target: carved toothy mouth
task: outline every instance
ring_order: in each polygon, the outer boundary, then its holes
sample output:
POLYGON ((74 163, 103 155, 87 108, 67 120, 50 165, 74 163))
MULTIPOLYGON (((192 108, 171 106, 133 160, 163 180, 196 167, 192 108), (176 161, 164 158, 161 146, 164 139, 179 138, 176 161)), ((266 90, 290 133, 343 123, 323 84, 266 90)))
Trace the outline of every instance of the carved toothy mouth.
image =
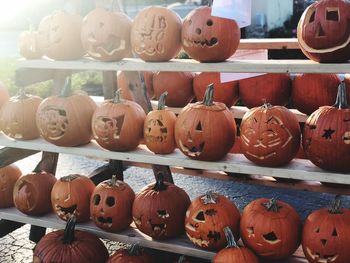
POLYGON ((187 223, 185 227, 187 229, 190 231, 192 231, 196 232, 198 227, 198 224, 195 224, 187 223))
POLYGON ((202 40, 193 40, 185 39, 184 41, 184 45, 187 47, 199 46, 202 47, 209 47, 209 48, 214 46, 218 44, 218 39, 214 37, 213 37, 209 40, 206 39, 202 40))
POLYGON ((205 144, 205 142, 202 142, 198 147, 192 146, 191 148, 183 144, 181 140, 179 141, 180 145, 180 149, 181 148, 183 152, 187 153, 188 156, 193 157, 197 157, 201 155, 203 151, 205 144))
POLYGON ((108 228, 111 228, 112 226, 112 218, 110 217, 105 218, 101 216, 100 215, 97 219, 97 222, 104 226, 108 228))
POLYGON ((55 206, 58 216, 66 220, 70 218, 74 213, 74 215, 78 215, 80 214, 77 209, 77 205, 75 205, 68 207, 63 207, 59 205, 57 205, 55 206))
POLYGON ((350 131, 348 131, 344 133, 343 140, 345 144, 350 144, 350 131))
POLYGON ((313 259, 311 260, 315 260, 319 263, 330 263, 336 261, 336 260, 338 257, 338 255, 320 255, 320 253, 316 252, 315 253, 315 254, 311 252, 311 249, 307 247, 306 250, 307 254, 313 259))
POLYGON ((165 232, 166 226, 166 224, 165 223, 159 224, 154 224, 150 223, 152 230, 152 231, 156 232, 161 231, 161 232, 165 232))
POLYGON ((280 242, 282 240, 279 240, 274 232, 272 232, 262 235, 263 239, 268 243, 272 244, 276 244, 280 242))
POLYGON ((197 238, 191 237, 191 236, 187 234, 188 238, 192 241, 191 242, 200 247, 208 247, 209 245, 209 241, 205 240, 204 240, 200 237, 201 238, 197 238))

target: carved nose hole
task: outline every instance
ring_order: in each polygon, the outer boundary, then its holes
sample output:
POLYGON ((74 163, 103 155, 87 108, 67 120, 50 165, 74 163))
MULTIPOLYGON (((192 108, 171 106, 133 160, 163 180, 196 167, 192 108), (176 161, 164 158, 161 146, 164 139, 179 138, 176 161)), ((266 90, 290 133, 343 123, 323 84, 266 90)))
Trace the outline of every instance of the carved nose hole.
POLYGON ((197 125, 196 130, 197 131, 202 131, 202 126, 200 121, 197 125))
POLYGON ((201 34, 201 29, 200 28, 196 28, 195 32, 199 35, 201 34))
POLYGON ((339 19, 339 9, 335 8, 337 9, 327 9, 326 14, 326 19, 330 21, 337 21, 338 23, 339 19))
POLYGON ((316 32, 316 37, 324 37, 325 35, 325 33, 321 25, 322 24, 318 24, 316 32))
POLYGON ((338 236, 336 228, 334 228, 332 234, 332 236, 338 236))
POLYGON ((326 239, 322 239, 320 240, 323 246, 325 246, 327 242, 327 240, 326 239))
POLYGON ((315 18, 315 12, 316 14, 315 10, 314 10, 310 17, 309 22, 310 23, 314 22, 315 18))
POLYGON ((210 19, 208 20, 207 21, 207 26, 212 26, 213 25, 213 21, 210 19))

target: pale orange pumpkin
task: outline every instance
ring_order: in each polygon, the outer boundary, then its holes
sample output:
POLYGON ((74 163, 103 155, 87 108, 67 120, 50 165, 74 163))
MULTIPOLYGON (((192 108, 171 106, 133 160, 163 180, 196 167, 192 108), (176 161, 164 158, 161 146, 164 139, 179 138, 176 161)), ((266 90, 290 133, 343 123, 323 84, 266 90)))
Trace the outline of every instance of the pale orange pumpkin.
POLYGON ((20 55, 27 59, 37 59, 41 57, 42 57, 43 53, 41 49, 39 48, 38 37, 38 33, 39 32, 30 30, 31 31, 25 31, 21 33, 19 40, 19 51, 20 55))
POLYGON ((15 184, 18 179, 22 174, 20 170, 16 165, 12 164, 1 168, 0 169, 0 208, 5 208, 10 207, 14 205, 13 198, 13 189, 15 184))

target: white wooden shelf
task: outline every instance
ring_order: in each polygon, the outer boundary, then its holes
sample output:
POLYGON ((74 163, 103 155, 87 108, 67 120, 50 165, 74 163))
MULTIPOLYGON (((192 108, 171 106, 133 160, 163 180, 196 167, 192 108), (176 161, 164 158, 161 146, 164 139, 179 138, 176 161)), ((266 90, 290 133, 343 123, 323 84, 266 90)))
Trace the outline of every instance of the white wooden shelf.
POLYGON ((238 49, 272 49, 300 49, 300 47, 297 38, 267 38, 263 39, 241 39, 239 44, 238 49))

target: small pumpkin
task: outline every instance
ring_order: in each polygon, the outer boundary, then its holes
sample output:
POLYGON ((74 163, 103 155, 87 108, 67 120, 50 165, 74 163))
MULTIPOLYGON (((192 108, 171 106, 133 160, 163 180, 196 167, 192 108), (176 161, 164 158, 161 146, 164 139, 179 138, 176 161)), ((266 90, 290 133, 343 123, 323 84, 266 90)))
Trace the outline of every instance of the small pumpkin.
POLYGON ((201 62, 217 62, 226 60, 234 54, 238 47, 240 40, 240 30, 235 20, 218 17, 211 15, 212 8, 208 6, 202 6, 191 11, 185 18, 183 22, 182 33, 181 37, 183 49, 188 53, 190 57, 201 62))
POLYGON ((0 168, 0 208, 6 208, 11 207, 14 205, 13 198, 13 191, 15 184, 18 179, 22 174, 20 170, 16 165, 12 164, 7 166, 0 168))
POLYGON ((0 80, 0 110, 4 104, 8 101, 10 97, 6 88, 4 84, 0 80))
POLYGON ((22 140, 29 140, 37 138, 40 136, 35 120, 38 107, 42 100, 39 96, 30 95, 25 93, 24 89, 21 89, 18 95, 11 97, 9 101, 1 108, 0 117, 0 126, 2 131, 8 136, 15 139, 22 140))
POLYGON ((300 217, 294 208, 288 204, 279 200, 273 199, 260 198, 253 201, 246 206, 243 211, 240 224, 240 231, 243 243, 261 257, 272 260, 285 259, 293 254, 300 244, 301 238, 301 231, 302 225, 300 217))
POLYGON ((160 97, 158 102, 158 106, 157 110, 150 111, 147 115, 144 124, 144 141, 147 147, 153 152, 157 154, 165 154, 173 152, 176 147, 174 132, 175 126, 176 117, 175 113, 170 110, 165 109, 165 103, 166 97, 168 93, 164 92, 160 97))
POLYGON ((321 107, 316 111, 310 115, 305 124, 303 132, 303 147, 308 158, 316 165, 324 169, 333 171, 346 173, 350 171, 350 157, 349 153, 350 149, 350 109, 347 103, 346 94, 346 87, 344 83, 340 83, 338 90, 338 93, 336 103, 332 106, 325 106, 321 107))
POLYGON ((47 263, 51 262, 60 263, 89 263, 106 262, 108 258, 108 252, 102 241, 97 237, 90 233, 78 230, 75 230, 76 219, 72 216, 68 221, 64 230, 57 230, 49 233, 40 240, 35 247, 33 253, 33 263, 47 263))
POLYGON ((143 136, 143 127, 146 114, 140 105, 132 101, 122 99, 120 93, 120 88, 116 93, 115 99, 106 101, 98 108, 97 108, 92 117, 92 127, 93 135, 97 143, 106 149, 113 151, 127 151, 134 150, 138 145, 143 136))
POLYGON ((226 197, 222 195, 210 192, 206 194, 198 197, 194 200, 192 202, 186 213, 185 226, 186 233, 189 238, 195 245, 208 250, 219 250, 225 247, 226 243, 224 231, 224 227, 227 226, 233 230, 236 240, 239 240, 239 229, 240 213, 235 204, 226 197))
POLYGON ((312 213, 307 217, 303 228, 302 243, 303 250, 308 262, 313 263, 325 262, 340 263, 345 263, 349 261, 350 253, 347 244, 349 243, 350 231, 349 223, 350 221, 350 209, 341 208, 341 201, 340 196, 337 196, 330 209, 322 208, 312 213))
POLYGON ((30 31, 25 31, 21 33, 19 40, 19 52, 21 56, 27 59, 37 59, 42 57, 43 53, 41 49, 39 48, 38 37, 38 33, 37 31, 29 30, 30 31))
MULTIPOLYGON (((125 71, 118 71, 117 76, 117 85, 118 89, 121 89, 121 93, 123 98, 127 100, 136 101, 136 99, 130 89, 132 87, 138 88, 136 84, 131 82, 131 81, 128 77, 125 71)), ((154 94, 153 85, 153 72, 149 71, 144 71, 146 72, 142 72, 143 79, 146 86, 147 94, 150 99, 153 98, 154 94)))
POLYGON ((141 10, 134 18, 131 30, 131 42, 132 50, 142 59, 146 61, 167 61, 175 57, 179 52, 181 48, 181 32, 182 22, 180 17, 173 11, 165 7, 159 6, 150 6, 141 10))
POLYGON ((107 231, 112 232, 117 232, 123 230, 129 226, 132 221, 132 205, 135 197, 135 193, 128 184, 122 181, 117 180, 115 175, 113 175, 111 180, 107 180, 97 185, 93 192, 91 196, 90 207, 91 218, 97 226, 107 231))
POLYGON ((198 101, 202 101, 204 97, 207 86, 212 83, 214 84, 215 90, 213 98, 214 101, 223 103, 229 108, 237 103, 239 99, 238 88, 238 81, 231 81, 222 83, 220 77, 220 72, 203 72, 194 76, 193 83, 193 87, 195 96, 198 101))
POLYGON ((218 252, 213 259, 213 263, 258 263, 259 261, 255 254, 249 249, 244 247, 239 247, 235 241, 231 230, 229 227, 225 227, 224 230, 227 242, 227 246, 223 249, 218 252))
POLYGON ((175 140, 178 147, 185 155, 191 158, 200 160, 213 161, 222 159, 230 150, 233 146, 236 135, 236 126, 233 114, 223 103, 213 102, 214 85, 210 84, 208 87, 203 101, 192 104, 188 104, 180 113, 176 121, 175 128, 175 140))
POLYGON ((271 73, 249 78, 239 80, 239 93, 242 100, 243 104, 249 108, 257 107, 267 102, 273 105, 277 105, 284 106, 289 102, 291 91, 291 86, 292 82, 288 74, 275 74, 271 73))
POLYGON ((240 128, 241 146, 241 150, 247 159, 261 166, 280 166, 286 164, 292 160, 299 150, 301 133, 299 123, 295 115, 288 109, 282 106, 273 106, 269 104, 264 104, 263 106, 250 109, 243 117, 240 128))
POLYGON ((39 106, 36 116, 36 123, 42 137, 49 142, 59 146, 64 146, 68 147, 81 145, 89 143, 92 138, 91 123, 91 118, 96 107, 95 103, 88 95, 82 94, 75 94, 71 95, 70 86, 70 81, 68 81, 62 91, 61 96, 52 96, 45 99, 42 102, 39 106))
POLYGON ((88 221, 90 217, 90 199, 95 187, 94 183, 88 177, 77 174, 72 174, 67 176, 61 177, 54 185, 51 192, 51 203, 53 210, 61 219, 66 221, 73 215, 75 215, 77 222, 81 222, 88 221))
POLYGON ((119 249, 116 251, 114 253, 108 260, 107 263, 123 263, 127 262, 136 263, 154 263, 156 262, 154 258, 150 255, 145 252, 142 248, 137 245, 133 244, 129 249, 119 249))
POLYGON ((184 230, 184 219, 186 211, 190 203, 190 200, 186 192, 182 189, 173 184, 164 181, 161 175, 157 179, 156 183, 152 183, 143 188, 140 193, 137 194, 134 202, 132 211, 134 223, 139 230, 155 239, 163 240, 178 236, 182 234, 184 230))

